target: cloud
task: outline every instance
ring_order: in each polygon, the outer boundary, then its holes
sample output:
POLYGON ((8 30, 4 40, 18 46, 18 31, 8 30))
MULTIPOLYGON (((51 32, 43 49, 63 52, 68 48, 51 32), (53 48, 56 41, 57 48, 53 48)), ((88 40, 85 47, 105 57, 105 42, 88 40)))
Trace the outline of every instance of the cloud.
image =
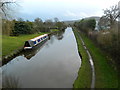
POLYGON ((65 12, 64 16, 71 17, 84 17, 88 16, 86 13, 82 12, 76 12, 66 11, 66 14, 65 12))
POLYGON ((21 6, 22 6, 22 7, 20 12, 25 15, 23 15, 19 14, 19 16, 24 18, 24 17, 26 18, 27 16, 32 19, 36 17, 41 17, 39 18, 45 19, 50 18, 57 17, 61 20, 63 20, 80 19, 85 17, 94 16, 99 16, 103 15, 103 13, 102 9, 104 9, 108 8, 112 5, 116 4, 119 0, 21 0, 24 1, 21 6))
POLYGON ((78 12, 66 11, 67 12, 63 15, 66 17, 68 17, 72 19, 79 19, 92 16, 102 16, 102 12, 100 11, 95 12, 91 13, 87 12, 78 12))
POLYGON ((70 16, 75 17, 76 15, 76 14, 70 11, 65 11, 67 12, 63 15, 66 16, 70 16))

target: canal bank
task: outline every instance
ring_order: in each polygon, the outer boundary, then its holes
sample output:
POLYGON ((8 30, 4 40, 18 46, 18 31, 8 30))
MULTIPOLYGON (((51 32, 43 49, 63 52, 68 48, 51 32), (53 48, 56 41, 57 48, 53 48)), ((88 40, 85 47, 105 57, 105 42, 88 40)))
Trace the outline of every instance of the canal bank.
POLYGON ((2 38, 2 59, 1 63, 3 63, 1 65, 6 63, 17 56, 17 55, 21 54, 20 53, 23 49, 23 48, 25 41, 29 40, 30 39, 38 36, 41 35, 45 34, 46 33, 41 33, 39 34, 35 34, 25 35, 21 35, 16 37, 12 36, 7 36, 3 35, 2 38))
MULTIPOLYGON (((78 34, 80 35, 85 43, 86 46, 90 52, 90 53, 92 56, 95 66, 95 76, 96 74, 95 83, 95 88, 118 88, 118 82, 117 71, 111 66, 109 62, 110 62, 108 58, 107 58, 105 53, 104 53, 97 47, 92 42, 89 38, 84 35, 85 34, 75 30, 75 34, 78 34)), ((84 77, 79 75, 78 78, 80 78, 80 80, 78 80, 75 82, 75 86, 78 87, 79 87, 77 83, 80 83, 78 82, 82 80, 81 79, 85 78, 84 77)), ((82 72, 82 67, 86 65, 84 64, 82 64, 79 73, 83 73, 86 74, 89 72, 82 72)), ((80 42, 79 38, 78 41, 79 42, 80 42)), ((84 57, 86 56, 82 56, 82 58, 84 57)), ((75 36, 79 37, 77 35, 75 36)), ((86 80, 86 79, 87 78, 83 79, 86 80)))
MULTIPOLYGON (((47 41, 42 48, 39 48, 34 51, 28 52, 25 54, 18 56, 2 67, 2 69, 4 73, 3 75, 7 75, 6 74, 11 76, 16 77, 20 80, 19 83, 21 86, 21 88, 73 88, 73 84, 78 75, 78 73, 77 73, 79 69, 81 64, 81 60, 78 53, 77 49, 77 45, 76 40, 73 33, 72 28, 68 28, 64 31, 66 32, 61 32, 53 35, 49 38, 51 39, 47 41), (27 57, 31 55, 33 55, 29 58, 27 57)), ((4 78, 3 81, 5 80, 4 78)))
POLYGON ((26 35, 22 35, 15 37, 11 36, 7 36, 3 35, 2 40, 2 59, 1 60, 3 61, 0 61, 0 66, 6 64, 11 60, 17 56, 23 51, 23 47, 25 42, 26 41, 30 39, 44 34, 48 34, 48 36, 55 34, 61 30, 54 29, 52 30, 51 28, 51 33, 46 33, 34 34, 26 35))
POLYGON ((81 65, 81 66, 78 72, 78 76, 74 83, 74 88, 91 88, 92 77, 91 79, 92 75, 92 73, 91 66, 89 60, 89 58, 87 54, 86 50, 85 50, 81 40, 80 39, 77 31, 75 30, 73 30, 74 34, 75 35, 78 47, 78 51, 80 56, 81 56, 81 62, 82 60, 81 65))

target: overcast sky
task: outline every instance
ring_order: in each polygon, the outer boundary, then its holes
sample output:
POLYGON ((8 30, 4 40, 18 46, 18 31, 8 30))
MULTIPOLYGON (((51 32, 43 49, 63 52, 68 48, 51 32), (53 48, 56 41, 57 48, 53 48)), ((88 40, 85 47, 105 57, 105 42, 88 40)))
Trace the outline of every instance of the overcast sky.
POLYGON ((53 19, 54 17, 58 17, 60 21, 61 20, 75 20, 80 19, 85 17, 96 16, 102 16, 103 14, 103 9, 109 8, 109 7, 118 3, 120 1, 118 0, 23 0, 19 3, 21 7, 19 11, 19 15, 18 16, 24 19, 33 20, 37 17, 39 17, 43 20, 49 19, 53 19))

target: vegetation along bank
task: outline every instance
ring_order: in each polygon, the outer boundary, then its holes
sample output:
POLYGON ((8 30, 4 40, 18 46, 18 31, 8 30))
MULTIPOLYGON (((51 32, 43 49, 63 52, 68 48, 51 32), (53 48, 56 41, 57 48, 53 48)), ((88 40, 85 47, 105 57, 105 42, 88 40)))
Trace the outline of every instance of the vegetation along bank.
POLYGON ((74 35, 75 35, 78 47, 78 52, 81 57, 82 61, 82 63, 78 73, 78 76, 74 83, 74 88, 90 88, 91 84, 91 80, 92 74, 91 68, 89 60, 89 58, 86 51, 82 45, 82 41, 80 39, 78 35, 78 32, 76 30, 72 30, 74 31, 74 35))
POLYGON ((95 86, 97 88, 119 88, 120 85, 118 85, 120 80, 119 76, 120 64, 119 66, 120 60, 120 49, 119 51, 120 45, 120 38, 119 40, 120 33, 119 31, 120 23, 117 19, 119 15, 119 13, 117 13, 119 9, 118 10, 118 6, 114 5, 113 8, 108 9, 104 10, 104 16, 100 17, 96 19, 90 18, 85 18, 79 21, 75 22, 73 26, 76 28, 77 32, 82 38, 84 40, 85 44, 87 47, 92 56, 95 66, 96 81, 95 86), (113 18, 114 17, 116 18, 113 18))
POLYGON ((95 82, 95 88, 117 88, 118 86, 118 81, 117 72, 112 65, 108 62, 110 62, 109 58, 107 58, 105 53, 103 52, 93 43, 92 42, 85 34, 80 32, 81 31, 75 30, 74 29, 74 34, 75 34, 78 45, 78 50, 82 56, 82 64, 78 73, 78 77, 75 82, 74 85, 75 88, 82 88, 86 87, 89 88, 90 86, 91 81, 91 77, 89 77, 91 73, 91 68, 89 63, 87 54, 84 53, 86 53, 82 45, 81 41, 78 36, 78 34, 81 35, 81 36, 84 41, 86 46, 89 50, 92 56, 95 66, 96 81, 95 82), (87 58, 86 60, 85 62, 85 58, 87 58), (87 70, 84 68, 88 68, 87 70), (89 75, 87 78, 88 73, 89 75), (86 84, 84 83, 85 81, 86 83, 86 84), (86 85, 83 85, 84 84, 86 85))
POLYGON ((28 21, 24 21, 24 20, 20 18, 21 19, 15 20, 11 20, 13 21, 7 20, 3 20, 3 30, 2 34, 3 32, 2 41, 2 60, 7 60, 9 57, 9 59, 14 56, 20 53, 20 51, 22 51, 25 40, 26 41, 32 38, 48 33, 47 34, 55 33, 54 32, 60 31, 66 28, 66 27, 63 22, 58 21, 54 22, 51 20, 46 20, 44 23, 40 18, 36 18, 33 22, 26 20, 28 21))

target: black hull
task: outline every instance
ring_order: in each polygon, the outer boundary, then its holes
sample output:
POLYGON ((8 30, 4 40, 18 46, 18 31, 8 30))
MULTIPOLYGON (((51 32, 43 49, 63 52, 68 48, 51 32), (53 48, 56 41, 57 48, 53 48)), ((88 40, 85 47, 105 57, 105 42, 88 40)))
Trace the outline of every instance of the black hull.
POLYGON ((35 56, 35 55, 42 47, 48 39, 45 39, 45 40, 35 46, 31 49, 24 50, 23 48, 18 51, 17 53, 12 55, 7 58, 3 58, 1 62, 0 61, 0 66, 2 66, 6 64, 12 60, 14 58, 20 55, 24 55, 27 59, 29 59, 34 56, 35 56))
POLYGON ((24 49, 24 51, 28 51, 40 48, 44 45, 42 44, 46 44, 44 43, 49 39, 46 39, 44 40, 31 48, 32 49, 24 49))
POLYGON ((33 49, 28 49, 24 50, 24 54, 23 52, 24 56, 24 58, 25 56, 28 60, 37 54, 37 53, 44 45, 47 41, 49 39, 47 39, 43 41, 32 48, 33 49))

